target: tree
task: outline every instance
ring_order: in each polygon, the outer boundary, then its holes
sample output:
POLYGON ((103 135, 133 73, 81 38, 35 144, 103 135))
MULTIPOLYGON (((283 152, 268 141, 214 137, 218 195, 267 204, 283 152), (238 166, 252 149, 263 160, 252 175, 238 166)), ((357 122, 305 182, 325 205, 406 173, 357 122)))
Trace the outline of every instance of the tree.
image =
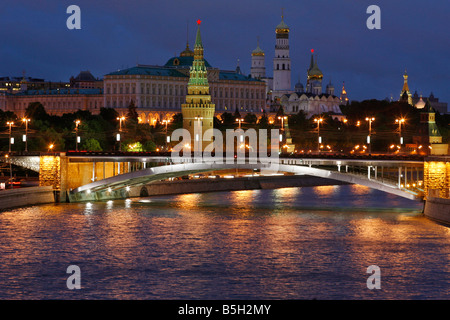
POLYGON ((100 117, 106 121, 115 122, 117 118, 119 115, 117 111, 115 109, 111 108, 102 108, 104 107, 100 108, 100 117))
POLYGON ((237 106, 233 115, 234 119, 233 121, 234 123, 236 119, 241 118, 240 112, 239 111, 237 106))
POLYGON ((44 121, 49 119, 49 116, 44 107, 40 102, 31 102, 26 109, 25 113, 26 117, 27 117, 34 120, 42 120, 44 121))
POLYGON ((258 124, 260 129, 267 129, 269 126, 269 120, 266 114, 265 110, 264 109, 262 117, 259 119, 258 124))
POLYGON ((133 100, 131 100, 129 105, 128 106, 127 120, 129 121, 132 120, 136 122, 138 122, 138 116, 137 109, 133 100))
POLYGON ((244 120, 246 123, 255 124, 257 121, 257 116, 255 114, 251 113, 247 113, 244 118, 244 120))
POLYGON ((101 146, 98 140, 91 138, 89 138, 84 141, 81 148, 87 151, 103 151, 101 146))
POLYGON ((221 118, 223 122, 224 125, 230 125, 235 123, 235 118, 231 113, 225 112, 221 115, 221 118))

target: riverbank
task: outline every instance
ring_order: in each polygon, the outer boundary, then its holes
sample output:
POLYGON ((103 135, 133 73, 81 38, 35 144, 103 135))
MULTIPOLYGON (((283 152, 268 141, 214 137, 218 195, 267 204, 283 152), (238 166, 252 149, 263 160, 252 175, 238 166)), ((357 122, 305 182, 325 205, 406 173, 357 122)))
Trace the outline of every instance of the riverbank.
POLYGON ((450 199, 439 198, 433 197, 428 197, 426 201, 424 211, 424 215, 430 219, 445 225, 450 226, 450 199))
POLYGON ((32 187, 12 189, 10 190, 8 189, 0 191, 0 210, 4 210, 13 208, 40 204, 51 203, 55 202, 55 199, 53 189, 51 186, 46 186, 44 187, 32 187))

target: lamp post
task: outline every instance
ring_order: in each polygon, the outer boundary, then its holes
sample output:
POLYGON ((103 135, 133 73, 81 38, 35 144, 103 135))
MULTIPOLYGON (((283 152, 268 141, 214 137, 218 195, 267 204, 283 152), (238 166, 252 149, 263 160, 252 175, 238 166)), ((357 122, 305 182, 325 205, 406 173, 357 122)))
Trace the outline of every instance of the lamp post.
POLYGON ((403 138, 401 133, 401 129, 402 123, 405 123, 405 118, 398 118, 400 119, 396 119, 395 122, 399 124, 399 131, 400 149, 401 151, 401 147, 403 143, 403 138))
MULTIPOLYGON (((11 190, 13 187, 13 183, 12 179, 13 181, 12 169, 12 165, 11 161, 12 161, 10 157, 9 158, 9 154, 5 154, 5 160, 9 160, 10 174, 10 186, 11 190)), ((7 186, 4 187, 7 188, 7 186)))
POLYGON ((76 126, 75 128, 76 136, 76 151, 78 151, 79 136, 78 135, 78 127, 81 122, 80 120, 76 120, 75 122, 76 126))
POLYGON ((367 143, 369 147, 369 154, 371 154, 371 127, 372 121, 375 121, 375 118, 373 117, 366 117, 366 119, 365 120, 369 122, 369 134, 367 138, 367 143))
POLYGON ((11 152, 11 143, 12 145, 11 133, 12 129, 11 128, 13 124, 14 126, 14 122, 10 121, 9 121, 6 123, 9 127, 9 152, 11 152))
POLYGON ((169 119, 161 121, 165 124, 165 133, 166 137, 165 142, 165 147, 166 151, 168 150, 168 146, 169 138, 167 130, 168 130, 168 123, 170 123, 170 120, 169 119))
POLYGON ((324 122, 323 121, 323 118, 315 118, 314 121, 315 122, 317 123, 318 137, 318 152, 320 152, 321 137, 320 134, 320 123, 324 122))
POLYGON ((240 119, 236 119, 236 120, 239 124, 238 129, 241 129, 241 123, 245 120, 241 118, 240 119))
POLYGON ((117 120, 119 120, 119 134, 117 134, 116 138, 119 143, 119 151, 121 151, 121 139, 122 125, 122 121, 126 120, 125 119, 125 116, 124 116, 117 117, 117 120))
POLYGON ((26 129, 25 131, 25 135, 23 136, 23 140, 25 143, 25 152, 29 151, 27 149, 27 139, 28 141, 27 137, 28 127, 28 122, 29 122, 32 120, 27 118, 22 118, 22 122, 26 123, 25 124, 26 129))

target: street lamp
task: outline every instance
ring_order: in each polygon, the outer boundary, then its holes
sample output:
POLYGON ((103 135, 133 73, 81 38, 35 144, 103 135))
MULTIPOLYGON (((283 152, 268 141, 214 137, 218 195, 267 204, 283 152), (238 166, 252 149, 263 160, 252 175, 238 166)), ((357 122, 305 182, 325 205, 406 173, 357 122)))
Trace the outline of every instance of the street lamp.
MULTIPOLYGON (((13 181, 12 168, 12 159, 10 158, 9 157, 9 154, 6 154, 5 156, 5 160, 8 160, 8 157, 9 159, 10 175, 10 182, 11 190, 13 187, 13 183, 12 179, 13 181)), ((7 187, 6 185, 5 189, 7 187)))
POLYGON ((320 152, 320 145, 322 141, 320 140, 322 140, 320 134, 320 123, 324 122, 323 121, 323 118, 315 118, 314 121, 315 122, 317 123, 318 135, 318 152, 320 152))
POLYGON ((75 128, 76 136, 76 151, 78 151, 79 136, 78 135, 78 127, 81 122, 80 120, 76 120, 75 122, 76 126, 75 128))
POLYGON ((242 119, 236 119, 237 122, 239 122, 239 127, 237 128, 241 129, 241 122, 242 122, 245 120, 241 118, 242 119))
POLYGON ((367 143, 369 146, 369 154, 371 154, 371 131, 372 121, 375 121, 375 118, 373 117, 366 117, 366 119, 365 120, 369 122, 369 134, 367 138, 367 143))
POLYGON ((121 138, 121 134, 120 134, 122 131, 122 121, 124 121, 126 119, 125 116, 120 116, 122 117, 117 117, 117 120, 119 120, 119 132, 116 137, 116 138, 119 143, 119 151, 121 151, 121 141, 120 143, 121 138))
POLYGON ((52 142, 48 147, 48 151, 51 152, 53 150, 54 146, 54 145, 52 142))
POLYGON ((11 133, 12 129, 11 128, 13 124, 14 126, 14 122, 10 121, 9 121, 6 123, 9 127, 9 152, 11 152, 11 144, 13 144, 13 141, 11 137, 11 133))
MULTIPOLYGON (((281 127, 280 142, 282 142, 284 137, 284 120, 287 120, 287 116, 277 116, 278 120, 281 120, 281 127)), ((282 150, 281 147, 280 150, 282 150)))
POLYGON ((28 126, 28 122, 29 122, 32 120, 27 118, 22 118, 22 122, 24 122, 26 127, 25 135, 23 136, 23 140, 25 143, 25 152, 29 151, 27 149, 27 136, 28 126))
POLYGON ((168 123, 170 123, 170 120, 168 119, 166 120, 162 120, 162 123, 166 124, 165 125, 165 133, 166 137, 165 146, 166 152, 168 149, 168 142, 170 142, 169 139, 170 139, 168 135, 167 136, 168 131, 167 133, 168 127, 168 123))
POLYGON ((396 119, 395 122, 399 124, 399 129, 400 145, 400 149, 403 143, 403 138, 401 132, 401 127, 402 123, 405 123, 405 118, 398 118, 400 119, 396 119))

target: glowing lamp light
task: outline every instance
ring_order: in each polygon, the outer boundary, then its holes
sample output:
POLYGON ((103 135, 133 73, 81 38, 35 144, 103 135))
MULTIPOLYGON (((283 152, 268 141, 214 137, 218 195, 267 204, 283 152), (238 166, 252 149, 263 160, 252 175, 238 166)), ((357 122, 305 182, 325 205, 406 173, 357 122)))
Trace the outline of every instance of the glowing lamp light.
POLYGON ((198 26, 199 25, 201 24, 201 20, 199 18, 197 21, 198 26))

